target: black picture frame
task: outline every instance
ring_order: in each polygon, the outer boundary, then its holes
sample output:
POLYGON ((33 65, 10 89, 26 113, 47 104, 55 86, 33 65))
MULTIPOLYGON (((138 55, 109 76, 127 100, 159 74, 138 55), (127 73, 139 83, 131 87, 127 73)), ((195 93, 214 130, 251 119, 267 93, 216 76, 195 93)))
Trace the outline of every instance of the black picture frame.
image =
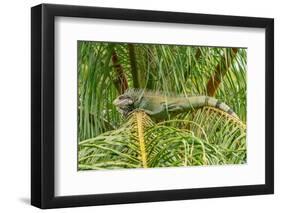
POLYGON ((43 209, 50 208, 83 206, 113 204, 147 202, 189 199, 206 198, 268 194, 274 193, 274 20, 270 18, 264 18, 233 16, 215 15, 173 12, 139 10, 106 8, 98 7, 74 6, 46 4, 42 4, 31 8, 31 124, 31 204, 43 209), (57 16, 69 17, 92 18, 154 22, 191 24, 261 28, 265 29, 266 35, 265 62, 266 60, 265 68, 266 76, 265 80, 266 90, 266 110, 265 127, 266 134, 265 139, 265 184, 257 185, 235 186, 215 187, 211 188, 185 189, 154 191, 102 194, 64 196, 56 197, 54 194, 55 184, 54 180, 55 174, 54 168, 55 120, 55 112, 54 57, 54 21, 57 16))

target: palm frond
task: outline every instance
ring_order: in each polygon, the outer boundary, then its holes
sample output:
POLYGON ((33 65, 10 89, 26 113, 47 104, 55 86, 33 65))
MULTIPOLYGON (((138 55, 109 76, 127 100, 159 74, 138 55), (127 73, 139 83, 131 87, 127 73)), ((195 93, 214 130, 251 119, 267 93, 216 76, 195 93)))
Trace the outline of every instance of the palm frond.
POLYGON ((116 130, 110 131, 91 139, 79 142, 79 169, 84 170, 90 169, 119 168, 145 168, 160 167, 183 166, 206 165, 231 164, 246 163, 246 138, 245 125, 235 118, 225 113, 219 112, 211 108, 202 108, 204 109, 185 115, 185 119, 176 119, 155 124, 146 113, 139 110, 132 113, 129 117, 126 123, 116 130))

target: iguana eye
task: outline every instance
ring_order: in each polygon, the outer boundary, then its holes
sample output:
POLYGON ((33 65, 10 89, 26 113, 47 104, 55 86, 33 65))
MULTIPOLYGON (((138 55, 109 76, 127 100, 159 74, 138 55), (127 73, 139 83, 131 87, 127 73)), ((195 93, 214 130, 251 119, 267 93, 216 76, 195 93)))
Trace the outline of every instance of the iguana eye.
POLYGON ((126 95, 123 95, 119 96, 120 101, 121 100, 130 98, 126 95))
POLYGON ((113 104, 119 107, 123 107, 123 108, 129 105, 132 105, 133 104, 133 100, 128 96, 126 95, 122 95, 118 97, 118 98, 114 100, 113 104))

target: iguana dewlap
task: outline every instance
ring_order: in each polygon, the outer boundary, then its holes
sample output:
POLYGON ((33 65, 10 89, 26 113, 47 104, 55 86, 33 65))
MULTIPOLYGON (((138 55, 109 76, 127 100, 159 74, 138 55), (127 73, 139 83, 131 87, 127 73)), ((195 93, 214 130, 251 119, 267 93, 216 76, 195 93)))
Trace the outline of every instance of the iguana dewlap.
POLYGON ((141 109, 151 116, 157 118, 163 119, 167 117, 169 113, 176 114, 184 112, 188 112, 190 110, 206 106, 209 106, 217 108, 237 118, 238 117, 229 106, 212 97, 204 96, 194 96, 172 95, 168 96, 164 95, 160 92, 148 91, 144 89, 128 89, 125 93, 119 96, 115 99, 113 103, 117 108, 119 112, 126 116, 132 111, 136 109, 141 109))

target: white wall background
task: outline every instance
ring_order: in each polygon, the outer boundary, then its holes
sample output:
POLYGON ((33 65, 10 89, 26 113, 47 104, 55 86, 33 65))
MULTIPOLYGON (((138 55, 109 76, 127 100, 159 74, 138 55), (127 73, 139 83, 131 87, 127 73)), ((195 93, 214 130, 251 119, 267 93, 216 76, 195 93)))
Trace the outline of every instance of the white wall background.
MULTIPOLYGON (((0 14, 0 83, 0 95, 1 99, 0 108, 0 163, 1 167, 0 182, 0 212, 38 212, 41 211, 29 205, 30 189, 30 7, 43 2, 35 0, 23 1, 17 0, 1 1, 0 14)), ((191 1, 185 0, 143 0, 139 1, 125 0, 78 0, 60 0, 54 1, 45 0, 44 3, 50 3, 113 7, 188 12, 233 15, 268 17, 275 18, 275 92, 275 150, 281 150, 280 142, 281 136, 279 128, 281 127, 280 112, 281 105, 280 86, 281 77, 280 72, 281 64, 279 60, 281 53, 280 39, 281 35, 281 14, 278 0, 256 1, 234 0, 236 1, 214 0, 210 1, 196 0, 191 1)), ((230 198, 208 199, 137 204, 117 205, 49 210, 53 212, 113 212, 151 212, 169 212, 173 211, 182 212, 255 212, 277 212, 281 201, 281 170, 280 166, 281 156, 275 151, 275 195, 254 196, 230 198)))

